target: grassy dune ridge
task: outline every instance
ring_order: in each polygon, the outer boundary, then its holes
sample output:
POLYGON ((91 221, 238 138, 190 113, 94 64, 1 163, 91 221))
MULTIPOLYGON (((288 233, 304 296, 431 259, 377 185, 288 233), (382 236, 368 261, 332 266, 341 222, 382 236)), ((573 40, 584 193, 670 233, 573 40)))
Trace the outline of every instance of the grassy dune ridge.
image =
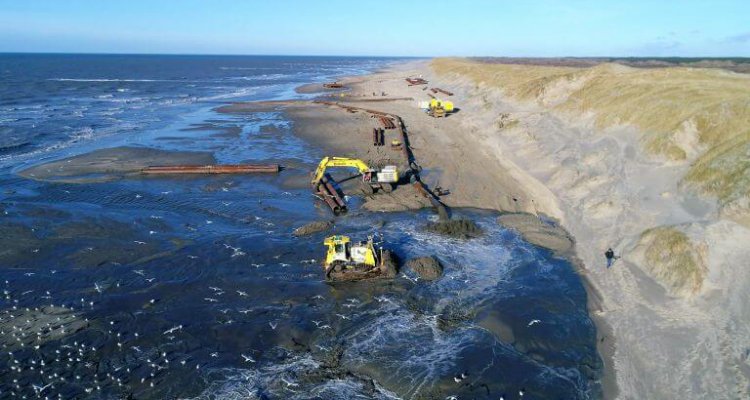
POLYGON ((721 205, 731 211, 730 216, 750 226, 750 101, 750 76, 717 69, 685 68, 681 67, 661 68, 634 68, 616 64, 602 64, 587 68, 571 67, 484 63, 472 60, 444 58, 434 60, 431 65, 435 72, 442 75, 454 74, 468 78, 475 83, 500 88, 504 94, 518 101, 530 102, 572 116, 593 115, 597 127, 601 129, 618 125, 633 125, 642 132, 642 144, 647 151, 673 162, 691 162, 690 168, 682 183, 703 193, 717 197, 721 205))
POLYGON ((683 295, 691 295, 700 291, 707 271, 705 258, 706 246, 698 245, 677 227, 671 226, 663 226, 644 231, 638 246, 642 248, 646 263, 644 263, 648 270, 674 294, 683 295))

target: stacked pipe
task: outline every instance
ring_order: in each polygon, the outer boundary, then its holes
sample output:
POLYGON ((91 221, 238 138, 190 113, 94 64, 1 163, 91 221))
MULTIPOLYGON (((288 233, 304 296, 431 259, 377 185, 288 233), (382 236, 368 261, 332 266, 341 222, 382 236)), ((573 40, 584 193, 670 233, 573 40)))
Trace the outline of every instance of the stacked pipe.
POLYGON ((434 88, 435 93, 439 92, 444 94, 448 96, 453 96, 453 93, 439 88, 434 88))
POLYGON ((377 147, 378 146, 383 146, 384 144, 384 130, 380 128, 373 128, 373 145, 377 147))
POLYGON ((406 80, 409 84, 409 86, 421 85, 426 84, 429 82, 421 78, 406 78, 406 80))
POLYGON ((315 189, 317 191, 317 195, 322 198, 325 203, 329 206, 335 215, 341 214, 347 211, 347 207, 345 202, 338 194, 338 192, 333 185, 333 180, 326 174, 320 181, 315 189))
POLYGON ((243 164, 245 165, 185 165, 163 166, 149 166, 141 169, 141 173, 146 174, 234 174, 257 173, 277 173, 281 170, 279 164, 259 165, 243 164))
POLYGON ((380 121, 383 125, 385 129, 395 129, 395 125, 390 117, 383 116, 379 116, 380 121))

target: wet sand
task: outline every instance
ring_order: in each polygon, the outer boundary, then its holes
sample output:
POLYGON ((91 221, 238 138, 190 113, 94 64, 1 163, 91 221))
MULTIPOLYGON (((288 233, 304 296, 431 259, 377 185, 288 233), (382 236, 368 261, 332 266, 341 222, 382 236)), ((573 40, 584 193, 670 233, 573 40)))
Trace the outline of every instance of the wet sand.
POLYGON ((216 163, 212 153, 204 152, 169 151, 140 147, 116 147, 103 149, 32 167, 19 172, 20 176, 31 179, 63 183, 78 183, 105 182, 119 179, 126 175, 138 174, 143 167, 158 165, 171 165, 190 164, 207 165, 216 163))

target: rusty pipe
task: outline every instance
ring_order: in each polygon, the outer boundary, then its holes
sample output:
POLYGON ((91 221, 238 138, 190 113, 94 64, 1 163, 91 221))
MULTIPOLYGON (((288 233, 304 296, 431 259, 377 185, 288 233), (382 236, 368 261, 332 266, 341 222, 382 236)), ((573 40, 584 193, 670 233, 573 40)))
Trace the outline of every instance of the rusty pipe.
POLYGON ((141 173, 146 174, 233 174, 256 173, 277 173, 281 170, 279 164, 259 165, 254 165, 246 164, 244 165, 185 165, 163 166, 148 166, 141 169, 141 173))

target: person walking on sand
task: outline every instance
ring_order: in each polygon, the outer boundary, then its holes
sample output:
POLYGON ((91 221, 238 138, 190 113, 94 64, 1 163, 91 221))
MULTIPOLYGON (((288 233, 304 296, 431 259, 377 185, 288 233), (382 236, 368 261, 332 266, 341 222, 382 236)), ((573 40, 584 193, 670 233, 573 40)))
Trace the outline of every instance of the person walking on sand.
POLYGON ((605 251, 605 256, 607 260, 607 268, 610 268, 616 258, 615 257, 614 250, 613 252, 612 248, 608 248, 606 252, 605 251))

